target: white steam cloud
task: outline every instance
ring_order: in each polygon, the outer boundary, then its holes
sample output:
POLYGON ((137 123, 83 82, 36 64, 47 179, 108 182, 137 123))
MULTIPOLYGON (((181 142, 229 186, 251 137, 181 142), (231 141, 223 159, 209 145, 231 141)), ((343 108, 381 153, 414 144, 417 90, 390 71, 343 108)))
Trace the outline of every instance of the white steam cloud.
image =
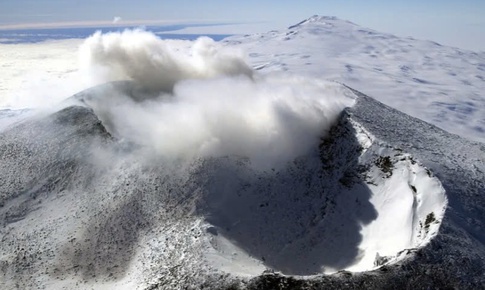
POLYGON ((170 92, 178 81, 185 79, 202 78, 209 78, 224 75, 236 75, 243 74, 251 76, 253 71, 245 62, 240 52, 221 50, 215 42, 209 38, 201 38, 196 41, 189 52, 182 52, 180 46, 171 46, 174 42, 161 40, 155 35, 149 32, 141 30, 126 30, 121 33, 112 33, 102 34, 98 32, 86 40, 81 47, 81 62, 84 68, 88 68, 96 77, 101 78, 105 81, 125 79, 133 80, 145 88, 154 91, 161 91, 170 92))
POLYGON ((129 30, 122 33, 95 34, 84 42, 80 50, 84 68, 102 81, 117 80, 132 80, 137 86, 149 91, 151 98, 124 95, 115 90, 101 94, 88 102, 111 132, 119 137, 142 145, 159 156, 181 158, 233 155, 249 157, 254 165, 266 168, 280 165, 306 152, 318 144, 320 138, 329 128, 343 108, 352 104, 353 99, 346 96, 346 89, 337 84, 305 78, 280 74, 264 75, 256 74, 245 62, 242 54, 206 38, 201 38, 194 42, 184 42, 184 48, 171 42, 161 40, 151 33, 140 30, 129 30))

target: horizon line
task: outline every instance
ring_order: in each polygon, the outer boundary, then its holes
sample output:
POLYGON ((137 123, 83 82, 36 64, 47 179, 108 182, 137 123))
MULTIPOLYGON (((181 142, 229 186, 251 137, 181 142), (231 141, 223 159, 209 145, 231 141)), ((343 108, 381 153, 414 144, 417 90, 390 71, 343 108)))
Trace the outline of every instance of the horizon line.
POLYGON ((138 26, 163 25, 211 26, 229 25, 238 24, 243 24, 240 22, 232 22, 217 20, 187 19, 185 20, 123 20, 116 22, 106 20, 84 21, 75 21, 55 22, 45 23, 41 22, 37 23, 2 24, 0 24, 0 30, 36 29, 45 29, 68 28, 86 28, 103 26, 104 27, 115 27, 138 26))

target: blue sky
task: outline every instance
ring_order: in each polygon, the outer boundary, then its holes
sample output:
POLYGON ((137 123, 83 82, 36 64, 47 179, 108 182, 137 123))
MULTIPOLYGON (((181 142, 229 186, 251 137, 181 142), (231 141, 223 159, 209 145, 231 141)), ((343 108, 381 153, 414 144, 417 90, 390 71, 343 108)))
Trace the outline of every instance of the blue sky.
POLYGON ((360 0, 303 0, 297 1, 291 0, 237 0, 183 0, 173 1, 139 0, 135 1, 117 0, 0 0, 0 26, 5 25, 33 23, 84 22, 112 21, 115 16, 121 17, 124 22, 139 20, 148 22, 157 21, 198 22, 202 21, 225 22, 254 22, 259 24, 252 29, 263 31, 283 28, 316 14, 336 16, 379 31, 392 33, 402 36, 412 36, 417 38, 433 40, 448 45, 477 50, 485 50, 485 0, 430 0, 424 1, 410 0, 406 1, 360 0))

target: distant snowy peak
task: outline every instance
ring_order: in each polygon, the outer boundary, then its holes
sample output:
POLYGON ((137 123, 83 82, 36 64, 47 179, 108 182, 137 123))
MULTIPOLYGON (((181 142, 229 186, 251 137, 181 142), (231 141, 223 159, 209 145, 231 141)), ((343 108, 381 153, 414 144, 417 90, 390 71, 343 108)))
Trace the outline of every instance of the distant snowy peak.
POLYGON ((344 20, 334 16, 323 16, 315 15, 307 19, 289 27, 288 30, 292 33, 306 33, 319 35, 332 34, 332 33, 339 34, 352 38, 357 39, 360 37, 382 35, 381 38, 395 38, 395 36, 390 34, 380 33, 367 28, 362 27, 350 21, 344 20))
POLYGON ((263 73, 278 71, 288 71, 295 74, 307 75, 343 83, 369 95, 384 103, 413 116, 435 125, 445 130, 476 141, 485 142, 485 54, 442 45, 432 41, 401 37, 363 27, 348 21, 332 17, 315 15, 286 29, 253 35, 235 36, 226 39, 224 43, 244 49, 249 54, 249 61, 253 68, 263 73))
POLYGON ((323 16, 315 15, 298 23, 287 28, 289 29, 293 29, 304 26, 310 24, 327 24, 331 21, 343 21, 334 16, 323 16))

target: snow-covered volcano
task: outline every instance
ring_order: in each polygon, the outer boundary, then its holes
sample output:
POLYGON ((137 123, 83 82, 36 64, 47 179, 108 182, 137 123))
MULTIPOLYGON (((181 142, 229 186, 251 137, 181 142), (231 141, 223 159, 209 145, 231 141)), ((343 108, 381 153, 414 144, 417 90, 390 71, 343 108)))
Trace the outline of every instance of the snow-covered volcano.
MULTIPOLYGON (((484 217, 485 151, 483 144, 468 141, 389 107, 347 86, 308 76, 302 77, 258 67, 263 73, 254 72, 239 58, 226 54, 205 39, 192 55, 181 57, 148 34, 96 35, 86 46, 89 60, 101 67, 102 74, 124 78, 130 81, 114 82, 81 92, 50 111, 1 111, 0 144, 0 287, 7 289, 166 289, 195 288, 224 289, 419 288, 436 287, 479 288, 483 283, 485 237, 482 230, 484 217), (135 36, 138 42, 125 41, 135 36)), ((305 27, 301 34, 322 35, 322 30, 310 27, 326 27, 328 22, 347 23, 336 19, 314 17, 290 29, 305 27)))
POLYGON ((485 52, 475 52, 444 46, 434 42, 400 37, 372 30, 335 17, 314 16, 285 30, 230 38, 226 41, 244 48, 249 54, 251 63, 258 69, 264 71, 277 71, 286 70, 312 76, 318 76, 343 83, 363 92, 392 107, 451 132, 476 141, 485 142, 485 52))
MULTIPOLYGON (((336 272, 340 270, 365 271, 400 260, 412 251, 424 246, 437 234, 447 204, 444 190, 439 180, 403 150, 380 141, 347 114, 343 112, 327 135, 323 134, 319 145, 280 168, 262 169, 251 164, 253 160, 241 156, 210 157, 172 160, 161 157, 148 162, 143 155, 148 154, 135 143, 123 144, 117 135, 116 122, 94 115, 98 108, 71 106, 39 120, 29 120, 3 131, 2 154, 2 196, 4 277, 9 288, 20 280, 32 287, 47 282, 62 286, 64 280, 107 283, 121 279, 117 286, 149 282, 160 275, 160 268, 179 265, 183 271, 205 271, 226 273, 240 277, 257 276, 267 269, 289 274, 310 275, 336 272), (22 267, 30 264, 28 272, 22 267)), ((96 105, 96 98, 106 98, 107 94, 121 94, 127 90, 126 83, 116 83, 75 95, 80 104, 96 105)))

